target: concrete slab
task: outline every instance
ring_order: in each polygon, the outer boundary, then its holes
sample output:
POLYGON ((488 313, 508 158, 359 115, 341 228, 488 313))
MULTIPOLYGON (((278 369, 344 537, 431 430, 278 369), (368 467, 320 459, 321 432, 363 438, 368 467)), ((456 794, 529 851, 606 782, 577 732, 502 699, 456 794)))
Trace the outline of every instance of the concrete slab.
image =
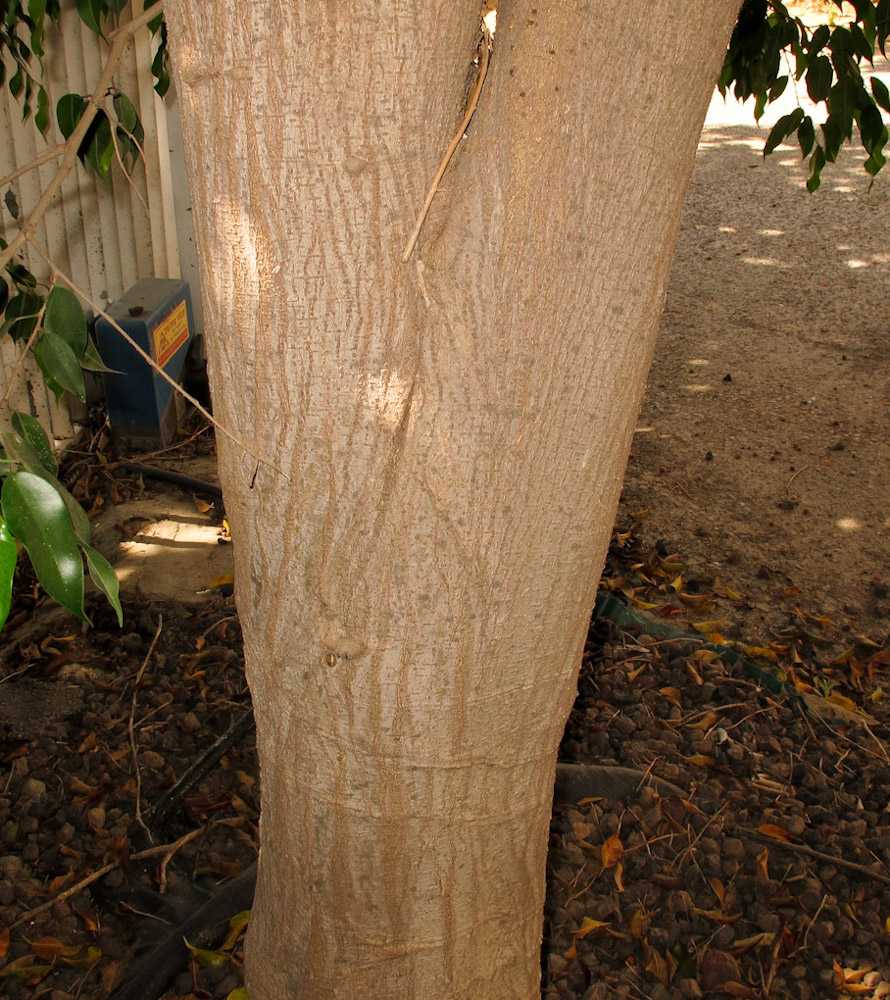
POLYGON ((94 523, 94 543, 112 563, 120 580, 122 593, 189 603, 199 602, 211 594, 214 581, 233 574, 232 544, 220 544, 219 514, 216 510, 204 514, 198 510, 192 497, 176 491, 137 499, 109 508, 94 523))

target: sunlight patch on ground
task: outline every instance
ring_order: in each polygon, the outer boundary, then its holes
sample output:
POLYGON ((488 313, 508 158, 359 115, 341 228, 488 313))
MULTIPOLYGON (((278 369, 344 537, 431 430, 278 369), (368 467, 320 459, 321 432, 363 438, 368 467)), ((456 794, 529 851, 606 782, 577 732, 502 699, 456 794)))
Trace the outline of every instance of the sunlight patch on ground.
POLYGON ((851 517, 844 517, 837 520, 836 523, 837 527, 845 531, 853 531, 860 530, 863 526, 859 520, 851 517))
POLYGON ((766 257, 762 258, 748 257, 741 257, 742 263, 758 266, 768 266, 789 269, 792 265, 775 259, 766 257))

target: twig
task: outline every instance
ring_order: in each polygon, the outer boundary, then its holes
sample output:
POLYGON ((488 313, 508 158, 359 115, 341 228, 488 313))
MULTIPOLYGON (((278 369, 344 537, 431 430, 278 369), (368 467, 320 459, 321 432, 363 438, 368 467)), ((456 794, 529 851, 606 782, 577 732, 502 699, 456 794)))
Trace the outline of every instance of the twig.
MULTIPOLYGON (((189 436, 168 446, 149 453, 139 455, 143 461, 174 451, 182 449, 207 431, 211 425, 206 423, 189 436)), ((126 463, 120 462, 113 462, 108 464, 104 467, 110 470, 126 463)), ((190 456, 185 459, 191 461, 190 456)))
POLYGON ((117 129, 123 131, 126 135, 136 146, 144 162, 144 151, 133 135, 119 123, 116 127, 111 129, 110 132, 115 157, 132 191, 136 196, 140 202, 146 215, 149 216, 149 209, 146 201, 134 182, 130 172, 126 167, 122 158, 118 141, 117 133, 117 129))
POLYGON ((0 178, 0 188, 5 187, 19 177, 33 170, 38 168, 44 164, 63 155, 66 149, 66 143, 60 143, 56 145, 48 148, 26 164, 16 169, 4 177, 0 178))
POLYGON ((824 894, 816 911, 810 921, 805 932, 801 948, 806 949, 808 936, 828 898, 827 894, 824 894))
POLYGON ((135 736, 134 722, 138 696, 139 684, 152 655, 162 630, 163 618, 159 615, 157 628, 134 682, 128 728, 130 746, 132 755, 136 786, 135 793, 135 818, 146 834, 150 843, 154 841, 149 828, 142 818, 141 803, 141 774, 139 766, 135 736))
POLYGON ((478 75, 467 105, 467 109, 460 127, 454 136, 441 162, 427 193, 423 206, 419 214, 402 256, 402 262, 408 262, 412 254, 432 201, 438 189, 439 184, 455 151, 468 127, 477 106, 489 65, 491 45, 491 34, 487 25, 483 24, 483 33, 481 63, 478 75))
POLYGON ((811 466, 808 464, 803 466, 799 469, 794 472, 787 482, 785 486, 785 491, 787 495, 790 495, 789 489, 791 485, 795 478, 803 472, 807 470, 811 466))
MULTIPOLYGON (((56 895, 51 899, 35 908, 28 911, 8 926, 11 929, 33 918, 56 904, 80 892, 119 867, 118 862, 113 862, 92 873, 74 885, 56 895)), ((204 829, 197 829, 191 831, 171 844, 158 845, 130 855, 129 861, 140 860, 159 855, 163 855, 168 858, 186 844, 202 833, 204 829)))
POLYGON ((876 879, 886 884, 890 884, 890 876, 867 866, 825 853, 816 850, 804 844, 796 844, 763 834, 753 829, 738 827, 741 831, 762 843, 778 848, 807 856, 855 871, 865 876, 876 879))
POLYGON ((75 164, 80 146, 99 110, 104 104, 106 93, 111 85, 119 63, 132 37, 139 29, 159 15, 163 9, 163 0, 160 0, 108 36, 112 43, 108 57, 98 82, 75 128, 65 142, 65 149, 55 176, 43 192, 36 206, 19 232, 0 253, 0 271, 4 268, 26 242, 33 239, 38 224, 61 189, 63 183, 75 164))
POLYGON ((726 808, 729 803, 724 803, 715 814, 710 817, 699 832, 683 851, 675 856, 668 869, 669 872, 676 867, 678 871, 682 870, 687 855, 691 853, 711 825, 721 814, 726 808))

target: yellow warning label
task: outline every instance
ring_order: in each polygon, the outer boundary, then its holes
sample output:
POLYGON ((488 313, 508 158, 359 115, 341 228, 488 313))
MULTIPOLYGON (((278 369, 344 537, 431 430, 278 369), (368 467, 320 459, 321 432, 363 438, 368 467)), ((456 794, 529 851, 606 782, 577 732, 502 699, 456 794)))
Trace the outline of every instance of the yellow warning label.
POLYGON ((160 323, 153 331, 154 355, 157 363, 161 368, 166 365, 187 340, 189 335, 187 309, 184 299, 176 307, 169 316, 160 323))

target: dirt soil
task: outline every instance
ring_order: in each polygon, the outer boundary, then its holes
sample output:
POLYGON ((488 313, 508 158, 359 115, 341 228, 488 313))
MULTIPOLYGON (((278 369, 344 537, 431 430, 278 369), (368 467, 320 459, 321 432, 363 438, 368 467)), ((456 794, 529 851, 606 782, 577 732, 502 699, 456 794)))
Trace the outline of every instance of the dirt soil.
POLYGON ((887 632, 890 601, 890 327, 886 306, 890 293, 890 178, 880 175, 870 189, 859 151, 849 149, 825 173, 821 190, 811 197, 804 189, 806 171, 796 151, 785 145, 765 161, 761 154, 764 130, 732 122, 744 120, 716 103, 709 115, 688 197, 659 340, 625 482, 621 519, 648 509, 643 535, 679 553, 696 571, 748 598, 741 627, 747 638, 765 640, 793 614, 817 615, 827 633, 843 643, 862 633, 880 642, 887 632))
MULTIPOLYGON (((561 755, 565 762, 626 767, 562 788, 555 808, 549 864, 543 990, 550 1000, 656 1000, 727 996, 771 1000, 890 996, 890 782, 887 625, 890 608, 890 372, 886 307, 890 282, 888 177, 869 188, 854 152, 826 173, 822 192, 808 198, 797 158, 789 149, 761 161, 762 130, 713 122, 706 131, 689 196, 662 330, 603 586, 561 755)), ((108 610, 94 604, 95 629, 84 633, 67 613, 48 605, 23 574, 0 654, 0 993, 4 998, 241 999, 242 934, 257 833, 258 783, 237 621, 231 598, 219 593, 197 606, 131 597, 121 631, 108 610), (150 977, 186 936, 191 946, 171 964, 168 989, 150 977), (241 726, 215 761, 207 754, 234 725, 241 726), (168 808, 161 796, 181 782, 168 808)), ((106 505, 144 495, 138 483, 93 465, 73 469, 87 496, 103 495, 106 505)), ((180 504, 191 495, 148 485, 155 502, 180 504)))

